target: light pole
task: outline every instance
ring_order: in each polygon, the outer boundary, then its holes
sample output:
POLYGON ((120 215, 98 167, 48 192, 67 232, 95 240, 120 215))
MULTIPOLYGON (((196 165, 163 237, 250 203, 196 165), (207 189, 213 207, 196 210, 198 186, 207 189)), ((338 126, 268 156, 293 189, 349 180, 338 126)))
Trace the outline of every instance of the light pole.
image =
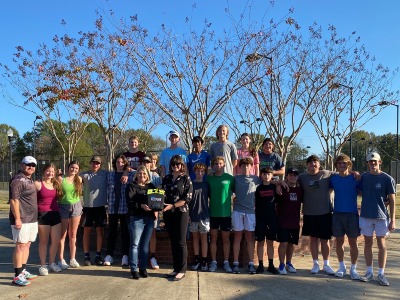
MULTIPOLYGON (((36 160, 36 121, 42 119, 42 117, 37 115, 36 116, 36 117, 33 123, 34 124, 33 127, 33 156, 36 160)), ((35 180, 35 175, 36 171, 33 175, 33 179, 35 180)))
POLYGON ((353 124, 353 87, 349 86, 339 83, 334 83, 329 86, 330 89, 336 89, 340 87, 343 87, 349 89, 350 93, 350 131, 349 135, 350 139, 350 159, 353 160, 352 142, 353 124))
POLYGON ((7 134, 9 143, 10 165, 10 178, 12 178, 13 171, 12 156, 12 143, 13 135, 13 131, 10 127, 7 131, 7 134))
POLYGON ((399 152, 399 104, 395 104, 395 103, 383 100, 379 102, 378 101, 377 105, 382 106, 390 106, 388 105, 396 106, 396 116, 397 120, 396 123, 397 123, 396 128, 396 177, 395 181, 397 185, 398 179, 398 170, 399 152))

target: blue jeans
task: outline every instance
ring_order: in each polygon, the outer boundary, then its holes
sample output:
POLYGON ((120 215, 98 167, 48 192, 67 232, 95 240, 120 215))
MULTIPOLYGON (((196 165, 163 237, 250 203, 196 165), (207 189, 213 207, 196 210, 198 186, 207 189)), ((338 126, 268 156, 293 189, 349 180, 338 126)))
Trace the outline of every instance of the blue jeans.
POLYGON ((140 269, 146 269, 148 261, 149 248, 149 244, 154 227, 154 218, 147 216, 143 217, 139 216, 130 216, 128 225, 130 236, 130 264, 131 271, 137 271, 140 269), (138 263, 140 257, 140 267, 138 263))

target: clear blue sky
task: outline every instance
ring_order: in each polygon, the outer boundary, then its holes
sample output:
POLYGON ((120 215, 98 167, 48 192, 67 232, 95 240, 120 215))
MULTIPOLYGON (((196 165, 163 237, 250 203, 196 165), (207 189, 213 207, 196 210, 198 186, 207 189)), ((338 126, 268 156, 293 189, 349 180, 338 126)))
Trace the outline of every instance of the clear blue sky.
MULTIPOLYGON (((306 27, 315 21, 323 26, 330 24, 334 25, 341 36, 348 36, 352 31, 356 31, 369 52, 377 57, 378 61, 392 69, 400 66, 400 26, 399 22, 400 0, 384 0, 380 1, 372 0, 276 0, 274 7, 270 8, 269 1, 256 0, 252 1, 197 0, 199 1, 181 0, 158 1, 154 0, 141 1, 117 0, 107 2, 98 0, 64 1, 37 0, 33 1, 22 0, 18 1, 3 1, 0 13, 0 38, 1 42, 0 51, 0 62, 9 64, 17 45, 22 45, 26 49, 35 50, 40 42, 49 43, 55 34, 61 35, 66 32, 60 24, 61 19, 66 19, 68 34, 74 34, 80 30, 84 31, 91 28, 95 17, 94 11, 102 7, 107 8, 111 7, 115 11, 117 16, 126 17, 132 15, 138 15, 139 21, 147 28, 156 30, 163 24, 175 29, 178 33, 187 15, 194 20, 193 26, 201 25, 205 17, 219 28, 230 25, 226 23, 224 8, 228 6, 233 15, 237 16, 243 11, 245 4, 252 5, 252 15, 255 21, 265 15, 266 20, 282 17, 293 6, 295 10, 294 17, 302 27, 306 27), (192 7, 196 2, 196 8, 192 7)), ((19 108, 11 106, 0 95, 0 123, 5 123, 17 128, 21 135, 32 128, 34 115, 19 108)), ((396 131, 396 111, 394 107, 389 107, 378 117, 362 129, 380 134, 396 131), (382 127, 383 120, 387 121, 386 125, 382 127)), ((321 152, 318 140, 312 129, 307 128, 300 135, 303 144, 311 146, 311 152, 317 153, 321 152)), ((394 82, 393 90, 400 89, 400 75, 394 82)), ((154 133, 163 137, 168 129, 162 128, 154 133)))

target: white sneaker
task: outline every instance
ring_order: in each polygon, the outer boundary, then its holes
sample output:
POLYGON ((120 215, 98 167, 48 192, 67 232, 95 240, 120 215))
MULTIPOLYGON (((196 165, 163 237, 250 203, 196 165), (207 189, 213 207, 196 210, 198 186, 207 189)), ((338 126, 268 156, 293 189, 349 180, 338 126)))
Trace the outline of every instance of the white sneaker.
POLYGON ((42 276, 47 276, 48 274, 48 270, 47 265, 44 265, 40 267, 39 270, 39 274, 42 276))
POLYGON ((77 259, 71 259, 70 262, 70 267, 75 268, 79 268, 80 266, 80 264, 75 260, 77 259))
POLYGON ((104 261, 103 265, 108 266, 110 266, 113 262, 113 258, 109 255, 107 255, 104 260, 104 261))
POLYGON ((209 267, 208 271, 213 272, 215 272, 217 269, 217 263, 216 261, 212 261, 209 267))
POLYGON ((152 269, 159 269, 159 266, 155 257, 152 257, 150 260, 150 264, 152 269))
POLYGON ((360 276, 357 271, 356 269, 351 269, 350 272, 350 276, 352 280, 360 280, 360 276))
POLYGON ((53 272, 61 272, 62 270, 62 268, 58 265, 56 263, 52 263, 50 266, 50 270, 53 272))
POLYGON ((285 265, 280 265, 278 269, 279 274, 283 275, 287 275, 287 271, 285 267, 285 265))
POLYGON ((60 260, 58 264, 61 269, 64 270, 68 269, 70 267, 66 262, 64 259, 61 261, 60 260))
POLYGON ((288 264, 286 264, 286 268, 288 272, 292 273, 296 273, 297 271, 295 267, 290 263, 288 264))
POLYGON ((323 270, 325 273, 326 271, 326 274, 330 275, 334 275, 335 273, 333 269, 328 265, 324 265, 323 270))
POLYGON ((340 268, 335 272, 334 276, 335 274, 336 277, 343 278, 344 275, 346 275, 346 268, 340 268))
POLYGON ((129 264, 128 257, 127 255, 123 255, 122 259, 121 266, 128 266, 129 264))
POLYGON ((320 265, 315 263, 313 266, 313 268, 311 270, 311 274, 317 274, 320 270, 320 265))

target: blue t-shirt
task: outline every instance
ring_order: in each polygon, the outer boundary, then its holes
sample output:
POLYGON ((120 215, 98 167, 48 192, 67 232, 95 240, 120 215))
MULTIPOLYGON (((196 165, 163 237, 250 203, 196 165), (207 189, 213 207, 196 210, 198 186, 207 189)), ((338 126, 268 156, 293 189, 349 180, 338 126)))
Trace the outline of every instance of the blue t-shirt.
POLYGON ((340 176, 339 174, 335 174, 330 177, 330 188, 333 188, 334 192, 334 212, 358 213, 357 204, 357 192, 359 187, 359 183, 352 174, 345 176, 340 176))
MULTIPOLYGON (((191 152, 187 157, 187 165, 189 174, 192 181, 194 181, 196 177, 194 170, 194 165, 198 163, 204 163, 208 168, 210 165, 210 156, 206 151, 202 150, 199 154, 191 152)), ((205 173, 204 177, 204 179, 206 175, 205 173)), ((207 169, 206 172, 207 174, 207 169)))
POLYGON ((162 151, 160 155, 160 165, 165 167, 165 175, 169 174, 169 166, 172 156, 176 155, 180 155, 185 163, 187 162, 187 160, 186 151, 182 148, 178 147, 174 149, 168 148, 167 148, 162 151))
POLYGON ((370 173, 363 173, 361 177, 360 187, 362 192, 362 196, 361 211, 360 216, 365 218, 378 219, 388 219, 388 214, 387 209, 384 202, 387 202, 387 196, 391 194, 395 194, 395 183, 394 178, 383 172, 377 175, 374 175, 370 173))
POLYGON ((264 152, 260 152, 259 155, 259 169, 265 168, 267 167, 271 168, 276 171, 282 169, 285 165, 281 157, 277 154, 273 152, 270 154, 265 154, 264 152))

